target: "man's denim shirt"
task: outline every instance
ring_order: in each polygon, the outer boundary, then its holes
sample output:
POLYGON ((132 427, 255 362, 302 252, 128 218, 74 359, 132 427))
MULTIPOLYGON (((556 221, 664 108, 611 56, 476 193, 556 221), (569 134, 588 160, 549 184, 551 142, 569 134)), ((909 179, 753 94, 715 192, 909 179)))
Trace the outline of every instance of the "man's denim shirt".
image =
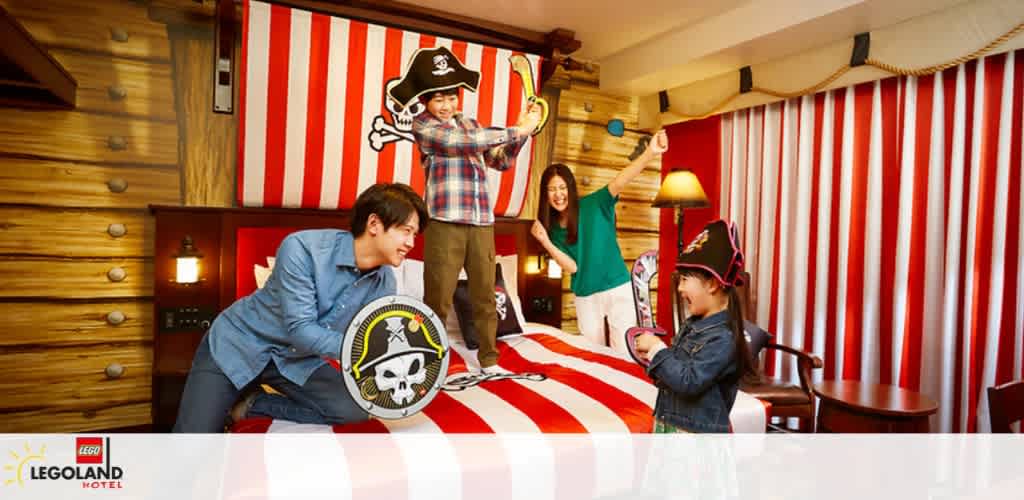
POLYGON ((238 389, 242 388, 257 377, 272 359, 282 375, 296 384, 303 385, 314 371, 325 363, 324 357, 338 359, 340 355, 342 337, 356 313, 367 303, 377 298, 396 293, 396 280, 391 266, 382 266, 362 274, 356 267, 353 236, 350 232, 338 230, 308 230, 294 233, 284 238, 277 252, 275 265, 264 287, 232 304, 215 319, 208 334, 213 359, 238 389))
POLYGON ((734 358, 736 349, 728 311, 722 311, 700 319, 689 318, 674 339, 671 346, 656 353, 646 371, 659 388, 654 416, 672 425, 693 432, 730 432, 729 410, 733 406, 738 388, 734 358))

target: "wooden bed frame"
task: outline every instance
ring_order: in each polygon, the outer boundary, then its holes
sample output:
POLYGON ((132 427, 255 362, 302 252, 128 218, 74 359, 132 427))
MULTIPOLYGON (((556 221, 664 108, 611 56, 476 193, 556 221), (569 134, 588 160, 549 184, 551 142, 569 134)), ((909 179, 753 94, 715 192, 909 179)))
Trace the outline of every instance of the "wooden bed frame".
MULTIPOLYGON (((154 262, 154 305, 153 424, 155 432, 169 430, 176 416, 178 404, 194 352, 207 326, 216 314, 234 302, 236 295, 236 245, 237 229, 245 227, 332 228, 349 229, 350 215, 348 211, 320 210, 151 206, 156 219, 154 262), (192 238, 195 247, 203 256, 200 260, 200 282, 192 285, 181 285, 174 282, 175 258, 186 235, 192 238)), ((527 260, 542 253, 542 247, 528 234, 532 220, 500 218, 495 223, 495 235, 511 235, 515 240, 518 253, 518 285, 525 318, 529 321, 561 327, 561 280, 547 278, 542 274, 527 274, 527 260)))

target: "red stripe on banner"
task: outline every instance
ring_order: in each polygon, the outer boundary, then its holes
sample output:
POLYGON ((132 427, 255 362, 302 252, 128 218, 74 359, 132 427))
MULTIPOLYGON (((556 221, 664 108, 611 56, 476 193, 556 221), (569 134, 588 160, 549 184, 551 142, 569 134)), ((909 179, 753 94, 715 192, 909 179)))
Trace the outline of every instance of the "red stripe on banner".
MULTIPOLYGON (((387 89, 387 81, 395 75, 400 75, 402 70, 402 63, 401 59, 403 35, 403 31, 388 27, 385 32, 385 40, 382 83, 381 89, 387 89)), ((393 181, 395 173, 395 163, 396 149, 395 142, 385 146, 378 154, 377 183, 389 183, 393 181)), ((382 97, 380 109, 378 111, 381 116, 389 116, 387 108, 388 97, 382 97)))
POLYGON ((244 206, 245 153, 246 101, 248 81, 247 76, 247 63, 249 59, 249 50, 248 43, 250 24, 249 20, 250 14, 250 0, 243 0, 242 17, 242 32, 240 70, 239 89, 239 119, 237 128, 238 140, 236 189, 236 201, 238 206, 244 206))
POLYGON ((976 432, 977 422, 977 403, 980 395, 987 342, 989 311, 991 296, 991 259, 993 247, 995 199, 1001 100, 1005 62, 1005 54, 986 58, 983 77, 985 89, 983 107, 980 153, 978 205, 976 224, 974 261, 972 270, 975 278, 971 292, 973 299, 972 315, 970 323, 971 347, 970 353, 968 397, 968 432, 976 432))
POLYGON ((839 276, 838 270, 840 249, 839 247, 840 205, 843 170, 842 161, 842 154, 845 138, 843 133, 846 89, 836 89, 832 95, 834 110, 833 122, 828 125, 833 127, 834 144, 833 149, 831 212, 829 240, 829 254, 828 273, 830 286, 828 287, 824 373, 826 379, 841 379, 841 374, 837 373, 836 350, 836 339, 838 308, 838 290, 843 278, 839 276))
MULTIPOLYGON (((423 195, 425 191, 425 172, 421 164, 421 159, 419 147, 414 145, 412 154, 411 167, 410 185, 418 194, 423 195)), ((436 43, 436 37, 424 34, 420 36, 419 48, 433 48, 436 43)), ((402 61, 404 72, 405 66, 409 64, 409 61, 402 61)))
POLYGON ((816 279, 818 271, 817 266, 819 219, 818 221, 819 201, 819 189, 821 165, 823 118, 826 94, 818 93, 814 98, 814 114, 812 126, 814 131, 811 168, 812 172, 811 196, 809 230, 807 244, 809 248, 807 263, 807 288, 805 298, 805 331, 802 350, 809 352, 813 351, 815 330, 814 326, 816 315, 816 279))
POLYGON ((861 363, 863 327, 863 304, 864 290, 866 214, 871 207, 867 206, 871 129, 873 108, 874 82, 855 86, 853 154, 853 181, 851 193, 850 230, 848 256, 846 311, 846 320, 844 342, 843 379, 861 380, 861 363))
MULTIPOLYGON (((882 171, 877 174, 882 176, 881 239, 880 283, 879 296, 879 329, 878 333, 879 355, 879 383, 891 386, 893 378, 892 368, 893 352, 893 310, 897 253, 896 246, 899 235, 900 191, 901 177, 899 170, 901 155, 900 145, 901 131, 900 123, 903 107, 900 101, 900 93, 901 78, 889 78, 881 81, 882 171), (895 170, 894 175, 886 175, 887 168, 895 170)), ((869 336, 873 332, 864 332, 869 336)))
POLYGON ((271 9, 268 71, 267 123, 266 128, 266 155, 263 206, 280 207, 282 203, 284 184, 285 154, 287 123, 287 107, 290 46, 291 8, 272 4, 271 9))
MULTIPOLYGON (((495 214, 505 215, 508 211, 517 171, 520 167, 515 159, 510 160, 511 166, 501 174, 501 184, 494 210, 495 214)), ((509 91, 507 105, 506 123, 500 125, 511 125, 517 122, 524 99, 522 82, 520 78, 512 76, 509 83, 509 91)), ((505 61, 500 61, 499 64, 509 64, 505 61)), ((520 51, 512 53, 523 55, 520 51)))
POLYGON ((311 17, 311 28, 309 74, 309 86, 307 111, 305 164, 301 206, 308 208, 319 208, 323 168, 326 102, 330 28, 330 16, 314 13, 311 17))
MULTIPOLYGON (((925 264, 927 254, 928 194, 929 176, 938 174, 929 171, 931 140, 934 85, 934 74, 917 79, 917 99, 915 111, 916 125, 913 147, 915 152, 913 197, 911 208, 911 226, 902 230, 910 230, 910 253, 908 259, 908 269, 906 307, 906 313, 903 328, 905 333, 901 359, 899 386, 915 391, 920 389, 924 307, 926 271, 925 264)), ((929 332, 934 335, 938 332, 929 332)))
POLYGON ((1004 275, 1006 279, 1003 289, 1003 301, 995 384, 1001 384, 1015 379, 1013 372, 1017 301, 1019 284, 1017 280, 1019 265, 1019 242, 1021 228, 1020 211, 1021 196, 1019 190, 1021 180, 1022 118, 1024 114, 1022 103, 1024 76, 1024 51, 1017 51, 1015 59, 1012 101, 1013 105, 1011 115, 1006 119, 1011 119, 1011 133, 1009 175, 1007 188, 1008 194, 1006 235, 1007 239, 1006 252, 1004 260, 1006 267, 1004 275))
POLYGON ((358 189, 358 181, 362 141, 362 121, 363 117, 362 108, 364 89, 368 25, 362 22, 351 21, 349 25, 349 38, 346 91, 346 101, 344 123, 345 136, 343 139, 342 170, 338 208, 343 209, 351 208, 354 204, 358 189))
POLYGON ((480 73, 480 82, 478 86, 478 92, 477 120, 482 126, 487 127, 494 125, 499 127, 503 124, 492 124, 495 84, 495 73, 497 52, 497 48, 485 46, 482 51, 480 73))
MULTIPOLYGON (((961 414, 966 410, 962 407, 963 379, 960 375, 965 369, 964 335, 963 320, 968 311, 964 311, 966 294, 962 292, 967 271, 967 232, 970 204, 971 151, 973 146, 972 128, 975 124, 974 119, 974 94, 977 77, 977 60, 971 60, 964 64, 965 80, 964 100, 965 104, 964 122, 955 124, 954 127, 961 127, 965 132, 963 156, 964 169, 962 174, 963 192, 955 194, 961 205, 962 220, 961 224, 960 241, 955 242, 961 250, 959 254, 959 265, 960 273, 957 278, 957 302, 955 324, 956 339, 955 337, 954 384, 953 432, 963 432, 967 429, 961 428, 961 414)), ((956 201, 951 199, 951 203, 956 201)))
POLYGON ((633 362, 624 360, 620 358, 579 348, 548 334, 529 334, 524 337, 540 344, 550 351, 560 354, 598 363, 648 383, 652 382, 641 366, 633 362))
POLYGON ((527 360, 505 343, 499 343, 499 355, 502 365, 508 369, 521 373, 531 372, 545 374, 548 378, 567 385, 602 404, 618 416, 632 433, 650 433, 653 424, 652 408, 635 397, 591 375, 552 363, 536 363, 527 360))

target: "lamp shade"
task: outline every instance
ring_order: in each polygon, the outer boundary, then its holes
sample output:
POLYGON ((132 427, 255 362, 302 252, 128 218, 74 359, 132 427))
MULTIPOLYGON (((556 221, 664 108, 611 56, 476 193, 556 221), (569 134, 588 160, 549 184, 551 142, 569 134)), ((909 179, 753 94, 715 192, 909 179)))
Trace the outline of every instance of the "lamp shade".
POLYGON ((664 208, 676 207, 687 208, 708 207, 708 199, 697 177, 691 170, 674 170, 666 176, 656 197, 652 204, 653 207, 664 208))

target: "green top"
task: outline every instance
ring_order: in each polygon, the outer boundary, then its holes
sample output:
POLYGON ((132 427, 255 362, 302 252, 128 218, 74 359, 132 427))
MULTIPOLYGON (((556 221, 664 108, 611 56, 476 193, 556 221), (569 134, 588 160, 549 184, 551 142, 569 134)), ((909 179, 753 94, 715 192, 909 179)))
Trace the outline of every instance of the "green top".
POLYGON ((566 243, 567 230, 555 224, 549 232, 551 242, 575 261, 577 265, 577 272, 571 277, 571 288, 576 296, 586 296, 614 288, 630 281, 630 274, 625 264, 616 237, 615 206, 618 198, 612 196, 607 186, 579 199, 579 210, 577 243, 570 245, 566 243))

